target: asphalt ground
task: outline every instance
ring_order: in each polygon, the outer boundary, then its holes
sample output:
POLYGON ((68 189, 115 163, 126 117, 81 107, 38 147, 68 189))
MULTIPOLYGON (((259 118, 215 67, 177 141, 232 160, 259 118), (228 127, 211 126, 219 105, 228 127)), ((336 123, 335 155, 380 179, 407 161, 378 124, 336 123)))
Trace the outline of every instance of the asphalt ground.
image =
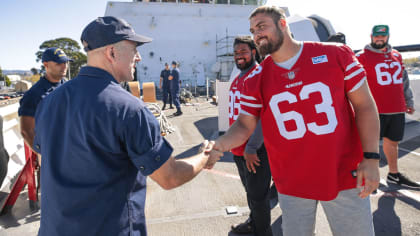
MULTIPOLYGON (((244 189, 241 183, 234 163, 231 154, 225 153, 224 157, 215 166, 212 170, 202 171, 195 179, 176 189, 168 191, 162 189, 149 178, 146 203, 146 218, 149 235, 154 236, 202 236, 215 236, 224 235, 235 236, 230 230, 231 225, 245 221, 249 215, 244 189), (226 209, 229 205, 237 208, 237 214, 227 214, 226 209)), ((376 235, 385 236, 405 235, 409 236, 420 235, 420 191, 404 189, 397 186, 388 186, 385 181, 388 169, 383 152, 380 166, 381 184, 377 194, 371 195, 371 202, 376 235)), ((193 99, 190 106, 182 106, 184 115, 176 117, 171 116, 175 109, 164 111, 176 131, 165 136, 175 149, 173 154, 180 158, 195 154, 199 146, 204 139, 213 139, 218 136, 217 127, 217 106, 202 99, 197 100, 193 99)), ((36 235, 39 227, 40 212, 29 210, 26 192, 23 192, 10 212, 0 217, 0 236, 36 235)), ((400 145, 399 160, 399 170, 416 181, 420 181, 420 106, 419 101, 416 108, 417 112, 406 124, 406 131, 404 139, 400 145)), ((316 235, 332 235, 321 206, 317 211, 316 235)), ((281 210, 277 204, 272 211, 272 227, 275 235, 282 235, 281 228, 281 210)), ((417 98, 420 98, 420 82, 414 84, 417 98)))

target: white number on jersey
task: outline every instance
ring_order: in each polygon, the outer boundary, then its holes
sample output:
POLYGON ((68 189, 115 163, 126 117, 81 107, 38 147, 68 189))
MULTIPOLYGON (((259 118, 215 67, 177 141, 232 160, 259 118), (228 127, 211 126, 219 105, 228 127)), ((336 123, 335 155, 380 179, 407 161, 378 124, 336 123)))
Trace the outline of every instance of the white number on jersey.
POLYGON ((236 90, 234 94, 232 91, 229 91, 229 118, 233 118, 233 120, 237 120, 238 117, 240 112, 240 92, 236 90))
POLYGON ((292 103, 298 102, 297 97, 293 94, 289 92, 284 92, 274 95, 270 100, 269 104, 272 112, 277 124, 280 134, 285 138, 289 140, 301 138, 305 135, 307 129, 317 135, 321 135, 334 132, 337 125, 338 124, 335 111, 332 105, 332 99, 329 87, 321 82, 318 82, 303 86, 299 94, 300 100, 304 100, 309 99, 309 95, 312 93, 319 92, 322 98, 322 103, 314 105, 317 113, 325 113, 329 122, 324 125, 317 125, 314 121, 305 125, 304 117, 299 113, 295 111, 292 111, 281 113, 278 104, 285 101, 292 103), (290 131, 286 130, 285 122, 293 119, 296 125, 296 130, 290 131))
POLYGON ((376 76, 377 74, 377 80, 378 84, 383 85, 389 85, 393 82, 395 84, 401 84, 402 82, 402 77, 398 79, 398 75, 400 75, 402 68, 400 63, 395 61, 389 65, 385 63, 380 63, 375 66, 376 76), (397 69, 391 77, 391 74, 386 70, 396 67, 397 67, 397 69))

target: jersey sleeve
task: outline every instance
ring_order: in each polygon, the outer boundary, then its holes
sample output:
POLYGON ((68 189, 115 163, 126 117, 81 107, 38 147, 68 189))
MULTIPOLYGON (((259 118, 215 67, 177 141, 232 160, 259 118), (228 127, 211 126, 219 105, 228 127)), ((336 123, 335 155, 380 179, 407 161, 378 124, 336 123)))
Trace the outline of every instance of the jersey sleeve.
POLYGON ((169 143, 161 136, 159 123, 154 116, 148 109, 144 107, 137 112, 126 124, 123 136, 125 148, 131 160, 134 164, 142 173, 145 176, 149 175, 162 166, 171 156, 173 149, 169 143))
POLYGON ((262 71, 262 65, 259 65, 245 78, 243 86, 244 86, 242 91, 240 100, 241 110, 241 114, 256 116, 260 116, 262 105, 261 83, 262 71))
POLYGON ((402 70, 405 70, 405 67, 403 61, 402 55, 397 50, 393 49, 392 51, 393 55, 397 58, 400 63, 402 67, 402 70))
POLYGON ((366 72, 361 63, 360 63, 351 49, 345 45, 342 45, 338 47, 339 49, 339 57, 338 55, 339 60, 344 72, 344 76, 345 90, 346 93, 354 91, 361 87, 366 80, 366 72))

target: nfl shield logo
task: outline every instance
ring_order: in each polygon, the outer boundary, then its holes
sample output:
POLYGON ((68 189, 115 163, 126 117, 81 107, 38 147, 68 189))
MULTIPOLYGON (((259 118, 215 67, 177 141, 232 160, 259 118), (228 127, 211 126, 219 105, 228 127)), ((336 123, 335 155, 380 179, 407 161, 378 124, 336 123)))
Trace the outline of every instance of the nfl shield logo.
POLYGON ((288 73, 288 78, 291 80, 295 78, 295 73, 292 71, 288 73))

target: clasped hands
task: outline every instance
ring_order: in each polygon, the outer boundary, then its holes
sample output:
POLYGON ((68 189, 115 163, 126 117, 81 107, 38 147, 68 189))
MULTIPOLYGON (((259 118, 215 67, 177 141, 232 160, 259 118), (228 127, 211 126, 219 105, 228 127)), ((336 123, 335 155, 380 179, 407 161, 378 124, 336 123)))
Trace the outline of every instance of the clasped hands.
POLYGON ((223 152, 221 150, 220 144, 215 142, 216 141, 211 141, 205 140, 202 144, 199 150, 199 153, 201 153, 205 155, 208 159, 207 158, 207 162, 204 167, 206 169, 212 169, 216 163, 223 156, 223 152))

